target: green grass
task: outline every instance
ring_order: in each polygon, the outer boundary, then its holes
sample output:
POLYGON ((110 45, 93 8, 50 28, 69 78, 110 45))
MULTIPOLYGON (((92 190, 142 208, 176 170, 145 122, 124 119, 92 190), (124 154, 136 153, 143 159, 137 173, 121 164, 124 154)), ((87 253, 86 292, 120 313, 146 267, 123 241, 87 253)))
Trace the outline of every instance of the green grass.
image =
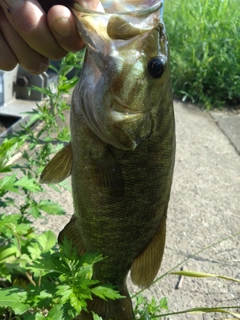
POLYGON ((229 106, 240 105, 240 25, 239 0, 190 0, 186 1, 182 0, 165 0, 164 13, 164 19, 168 34, 170 46, 173 90, 175 97, 203 105, 208 109, 215 107, 219 108, 229 106))

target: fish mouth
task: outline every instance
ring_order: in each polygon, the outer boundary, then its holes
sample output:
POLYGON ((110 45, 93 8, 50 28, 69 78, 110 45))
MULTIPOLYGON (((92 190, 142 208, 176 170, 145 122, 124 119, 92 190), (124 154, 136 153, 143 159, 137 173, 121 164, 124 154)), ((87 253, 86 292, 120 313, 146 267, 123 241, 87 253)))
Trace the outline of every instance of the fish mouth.
POLYGON ((114 105, 114 108, 111 108, 110 113, 111 117, 114 122, 120 122, 125 120, 132 121, 136 120, 141 117, 148 112, 149 112, 149 109, 143 110, 133 110, 131 109, 127 106, 116 104, 120 107, 118 109, 115 103, 114 105))
POLYGON ((110 0, 102 0, 101 2, 103 6, 105 12, 88 9, 75 2, 73 3, 72 8, 78 11, 89 14, 105 15, 110 14, 127 15, 140 17, 141 16, 145 16, 157 11, 161 9, 163 5, 163 1, 161 0, 154 0, 146 1, 140 4, 136 2, 133 4, 131 4, 131 1, 121 1, 121 5, 117 6, 112 5, 110 0))
POLYGON ((114 123, 125 121, 135 121, 141 118, 142 118, 143 114, 144 114, 148 111, 140 112, 131 113, 125 112, 121 112, 113 110, 110 111, 111 117, 114 123))
POLYGON ((71 10, 76 20, 78 30, 87 47, 92 54, 95 62, 100 70, 104 70, 104 66, 108 64, 108 57, 117 52, 125 45, 134 46, 139 37, 147 36, 149 32, 157 28, 159 24, 159 19, 160 9, 162 6, 162 0, 101 0, 101 6, 97 7, 97 11, 83 7, 77 3, 72 4, 71 10), (125 40, 129 40, 129 42, 125 42, 125 40))

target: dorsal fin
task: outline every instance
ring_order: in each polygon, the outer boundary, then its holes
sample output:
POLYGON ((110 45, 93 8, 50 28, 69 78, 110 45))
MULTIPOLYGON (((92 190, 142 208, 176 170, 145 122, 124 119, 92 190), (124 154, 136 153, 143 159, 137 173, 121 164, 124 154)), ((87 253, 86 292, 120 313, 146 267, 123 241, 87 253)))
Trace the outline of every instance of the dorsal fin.
POLYGON ((71 143, 69 143, 54 156, 47 165, 43 171, 40 177, 40 183, 58 183, 62 181, 68 177, 71 173, 72 169, 72 152, 71 143))

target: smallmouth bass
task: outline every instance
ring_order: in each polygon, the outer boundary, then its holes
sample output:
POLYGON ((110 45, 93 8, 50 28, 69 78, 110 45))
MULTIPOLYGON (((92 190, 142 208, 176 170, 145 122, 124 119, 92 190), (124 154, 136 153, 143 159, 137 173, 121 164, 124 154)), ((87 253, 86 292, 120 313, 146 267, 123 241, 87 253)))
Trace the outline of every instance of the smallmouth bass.
POLYGON ((102 254, 106 259, 96 264, 93 273, 93 278, 98 280, 103 284, 113 284, 125 298, 114 301, 104 301, 95 297, 88 304, 88 312, 83 311, 78 318, 82 320, 92 319, 91 310, 106 320, 134 320, 132 304, 126 286, 126 277, 130 269, 133 282, 140 286, 149 287, 155 278, 161 263, 165 242, 167 208, 170 194, 173 172, 175 152, 175 129, 170 74, 168 42, 164 25, 159 15, 161 0, 137 0, 113 1, 105 0, 98 4, 97 12, 75 3, 72 8, 79 32, 86 45, 86 54, 80 80, 74 89, 71 110, 71 143, 54 156, 41 175, 41 182, 46 183, 58 183, 71 174, 72 180, 73 199, 75 215, 59 235, 60 241, 65 236, 70 239, 80 255, 86 251, 102 254))

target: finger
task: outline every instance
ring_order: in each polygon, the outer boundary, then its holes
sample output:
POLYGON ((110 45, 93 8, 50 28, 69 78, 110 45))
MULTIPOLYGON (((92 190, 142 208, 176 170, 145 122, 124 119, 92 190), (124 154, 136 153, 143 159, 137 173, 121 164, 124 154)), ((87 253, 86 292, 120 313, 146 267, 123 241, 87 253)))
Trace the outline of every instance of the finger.
POLYGON ((10 22, 14 28, 28 45, 34 50, 46 57, 50 59, 60 59, 66 55, 66 51, 62 48, 55 39, 50 30, 47 23, 47 15, 36 0, 0 0, 0 3, 4 11, 7 18, 10 22))
POLYGON ((8 45, 4 38, 2 34, 0 32, 0 69, 2 70, 9 71, 15 68, 18 62, 18 61, 15 55, 11 49, 8 45))
MULTIPOLYGON (((2 10, 0 10, 0 27, 1 33, 3 37, 2 38, 3 45, 0 46, 1 55, 1 60, 5 60, 5 64, 10 64, 10 67, 15 66, 17 62, 24 68, 30 72, 34 74, 42 73, 44 71, 48 68, 48 59, 35 51, 30 47, 27 44, 19 35, 6 18, 2 10), (9 56, 6 55, 9 54, 9 56)), ((2 69, 6 70, 7 66, 2 69)))
POLYGON ((0 69, 7 71, 9 71, 15 68, 18 62, 18 60, 16 56, 10 47, 5 39, 3 34, 2 31, 1 32, 4 23, 3 16, 4 15, 1 8, 0 9, 0 69))
POLYGON ((71 12, 68 8, 64 6, 57 5, 49 9, 47 17, 49 27, 53 34, 59 45, 67 51, 78 51, 84 47, 84 43, 79 34, 76 25, 75 20, 71 12))

